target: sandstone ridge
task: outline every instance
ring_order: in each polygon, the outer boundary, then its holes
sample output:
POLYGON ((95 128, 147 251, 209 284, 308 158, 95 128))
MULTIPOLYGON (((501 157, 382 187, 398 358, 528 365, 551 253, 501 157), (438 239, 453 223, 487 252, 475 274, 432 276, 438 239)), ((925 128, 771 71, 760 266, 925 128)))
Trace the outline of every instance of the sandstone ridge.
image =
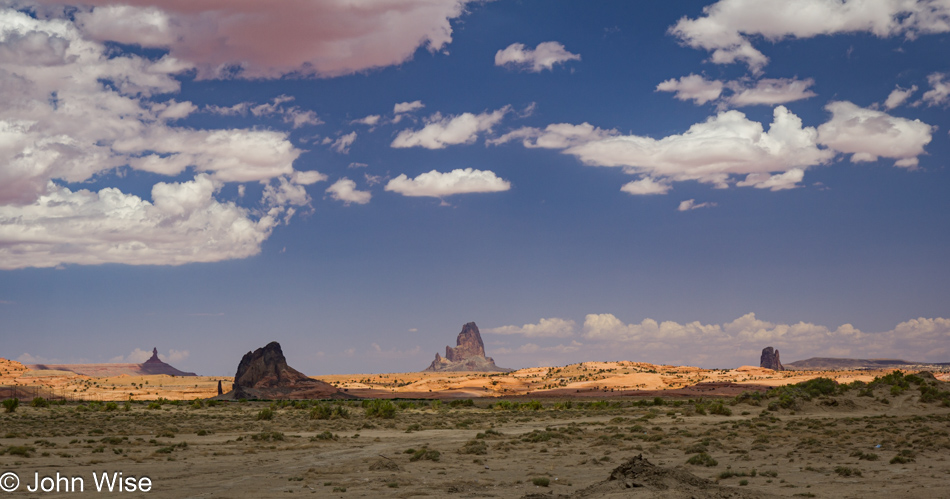
POLYGON ((244 355, 240 362, 235 375, 232 391, 220 397, 228 399, 298 399, 355 398, 324 382, 310 378, 287 364, 279 343, 273 342, 244 355))
POLYGON ((464 325, 457 337, 457 347, 446 346, 446 354, 444 358, 437 353, 434 360, 425 371, 469 371, 492 372, 507 372, 512 370, 496 366, 492 358, 486 356, 483 342, 477 326, 473 321, 464 325))

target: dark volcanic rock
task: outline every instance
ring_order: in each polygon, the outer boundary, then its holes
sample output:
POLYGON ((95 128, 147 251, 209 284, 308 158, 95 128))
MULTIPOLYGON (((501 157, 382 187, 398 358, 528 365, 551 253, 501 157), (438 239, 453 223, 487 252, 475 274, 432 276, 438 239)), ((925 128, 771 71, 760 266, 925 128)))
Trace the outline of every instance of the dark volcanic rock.
POLYGON ((770 346, 763 349, 760 360, 760 367, 770 369, 777 371, 783 371, 784 369, 780 361, 779 351, 770 346))
POLYGON ((479 371, 506 372, 511 370, 496 366, 493 359, 485 355, 484 345, 477 326, 473 321, 464 325, 457 338, 457 347, 446 346, 446 355, 444 359, 436 352, 435 359, 425 371, 479 371))
POLYGON ((278 342, 272 342, 264 347, 244 355, 237 369, 232 390, 225 397, 236 399, 244 398, 263 399, 310 399, 333 398, 355 398, 324 382, 310 378, 288 365, 278 342))

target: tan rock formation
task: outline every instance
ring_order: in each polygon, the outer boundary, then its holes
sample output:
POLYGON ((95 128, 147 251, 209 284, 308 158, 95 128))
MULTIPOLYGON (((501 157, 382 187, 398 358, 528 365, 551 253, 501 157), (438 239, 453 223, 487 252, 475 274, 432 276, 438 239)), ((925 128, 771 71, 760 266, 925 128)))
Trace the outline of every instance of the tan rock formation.
POLYGON ((486 356, 483 342, 477 326, 473 321, 464 325, 457 338, 457 347, 446 346, 446 355, 444 359, 436 352, 435 359, 425 371, 473 371, 496 372, 507 372, 511 369, 501 368, 495 365, 492 358, 486 356))

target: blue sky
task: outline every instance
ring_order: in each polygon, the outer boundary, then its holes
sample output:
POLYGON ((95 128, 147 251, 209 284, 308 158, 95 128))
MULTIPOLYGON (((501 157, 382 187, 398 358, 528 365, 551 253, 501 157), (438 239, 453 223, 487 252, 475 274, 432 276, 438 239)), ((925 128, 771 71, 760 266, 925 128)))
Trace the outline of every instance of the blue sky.
POLYGON ((285 2, 279 10, 264 2, 157 0, 73 3, 4 1, 0 23, 0 138, 0 356, 31 362, 142 361, 154 345, 176 367, 205 374, 231 374, 243 353, 277 339, 293 365, 309 374, 408 371, 424 368, 469 320, 479 324, 489 352, 501 366, 521 367, 595 360, 628 360, 721 367, 755 364, 763 346, 777 346, 785 362, 815 356, 886 357, 950 362, 948 302, 950 223, 948 136, 950 11, 936 2, 722 0, 718 2, 402 2, 398 11, 385 2, 285 2))

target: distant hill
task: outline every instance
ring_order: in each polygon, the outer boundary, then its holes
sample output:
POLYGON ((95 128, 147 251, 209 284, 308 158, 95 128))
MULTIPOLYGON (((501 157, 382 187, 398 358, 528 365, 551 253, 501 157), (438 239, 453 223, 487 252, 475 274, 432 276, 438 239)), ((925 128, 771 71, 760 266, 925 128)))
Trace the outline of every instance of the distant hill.
POLYGON ((925 368, 925 367, 944 368, 950 367, 950 363, 933 363, 912 361, 908 361, 900 359, 864 359, 830 358, 815 357, 807 359, 784 364, 785 370, 831 370, 864 369, 925 368))
POLYGON ((78 374, 96 377, 111 377, 123 375, 135 376, 142 375, 198 376, 194 373, 181 371, 162 361, 158 358, 157 349, 153 349, 153 356, 145 362, 140 364, 125 364, 115 363, 93 364, 40 364, 24 365, 27 369, 38 371, 66 371, 78 374))

